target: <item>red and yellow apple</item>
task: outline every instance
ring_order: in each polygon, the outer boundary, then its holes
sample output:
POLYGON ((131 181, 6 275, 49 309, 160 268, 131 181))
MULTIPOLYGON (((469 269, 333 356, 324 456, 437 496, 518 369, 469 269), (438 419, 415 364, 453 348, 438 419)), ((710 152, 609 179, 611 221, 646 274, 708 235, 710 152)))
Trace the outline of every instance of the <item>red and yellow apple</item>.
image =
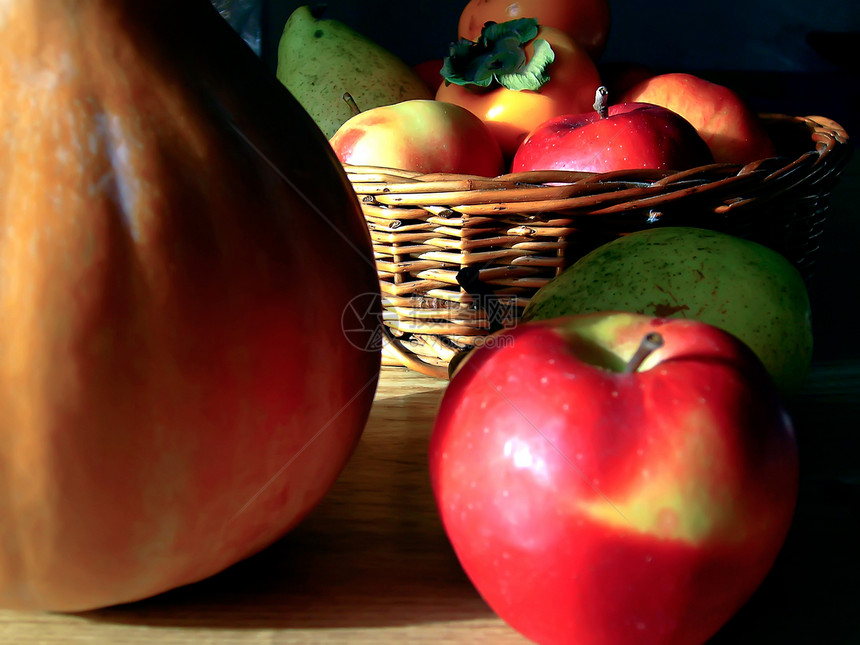
POLYGON ((774 146, 759 117, 737 92, 729 88, 687 73, 668 73, 654 76, 643 81, 631 88, 620 97, 621 102, 645 102, 663 106, 681 115, 693 125, 708 145, 716 162, 735 163, 743 164, 773 156, 775 152, 774 146))
POLYGON ((341 163, 403 169, 424 173, 448 173, 495 176, 504 172, 504 163, 498 144, 483 121, 463 107, 435 100, 415 99, 360 112, 345 122, 330 139, 331 145, 341 163))
POLYGON ((581 645, 688 644, 705 642, 747 601, 771 569, 792 521, 798 486, 797 448, 792 428, 765 368, 747 346, 731 335, 705 323, 621 313, 601 313, 525 323, 494 336, 460 363, 443 397, 429 445, 430 479, 442 522, 464 570, 493 611, 525 636, 544 645, 574 643, 581 645))

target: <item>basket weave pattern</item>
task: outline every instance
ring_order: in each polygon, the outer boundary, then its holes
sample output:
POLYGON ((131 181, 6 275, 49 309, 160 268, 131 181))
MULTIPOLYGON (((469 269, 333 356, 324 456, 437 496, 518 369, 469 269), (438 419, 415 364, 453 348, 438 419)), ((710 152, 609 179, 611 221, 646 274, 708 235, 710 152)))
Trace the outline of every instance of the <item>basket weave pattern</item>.
POLYGON ((743 166, 716 164, 678 172, 642 170, 594 174, 564 171, 539 171, 489 178, 440 174, 426 175, 393 169, 344 166, 363 209, 371 235, 383 298, 384 363, 402 365, 444 379, 449 361, 459 352, 484 341, 489 332, 516 321, 534 292, 585 253, 620 235, 656 226, 693 226, 723 231, 760 242, 786 255, 807 279, 812 275, 832 189, 849 158, 847 134, 838 124, 826 118, 762 115, 780 155, 743 166))

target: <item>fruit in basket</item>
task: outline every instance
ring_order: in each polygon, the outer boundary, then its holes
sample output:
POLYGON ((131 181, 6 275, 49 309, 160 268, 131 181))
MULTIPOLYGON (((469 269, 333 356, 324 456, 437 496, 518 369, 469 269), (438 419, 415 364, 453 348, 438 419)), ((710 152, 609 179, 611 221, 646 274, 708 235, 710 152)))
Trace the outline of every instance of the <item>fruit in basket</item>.
POLYGON ((506 160, 510 160, 521 142, 532 129, 552 117, 571 112, 584 112, 591 106, 595 90, 600 84, 597 68, 585 50, 564 33, 551 27, 539 27, 535 20, 523 19, 487 26, 478 42, 463 40, 453 45, 442 70, 444 81, 435 94, 437 100, 453 103, 469 109, 486 123, 498 141, 506 160))
POLYGON ((612 310, 622 310, 652 315, 695 319, 715 325, 735 335, 751 347, 765 365, 783 394, 788 395, 799 389, 809 371, 813 345, 809 297, 801 275, 785 257, 761 244, 725 233, 690 227, 663 227, 635 232, 602 245, 580 259, 538 291, 524 311, 523 321, 548 319, 563 315, 612 310))
POLYGON ((710 148, 716 162, 735 163, 746 163, 774 156, 775 148, 759 117, 734 90, 693 75, 684 73, 668 73, 654 76, 639 83, 623 94, 620 100, 624 102, 640 101, 660 105, 678 113, 694 126, 710 148))
POLYGON ((354 448, 368 416, 379 371, 380 354, 353 348, 341 329, 341 313, 355 296, 379 290, 369 236, 354 193, 325 139, 300 106, 208 2, 120 2, 51 3, 21 2, 0 11, 0 186, 0 258, 0 608, 76 611, 135 600, 210 576, 272 543, 300 521, 328 490, 354 448))
POLYGON ((277 69, 277 76, 310 115, 329 139, 353 113, 341 98, 345 92, 350 94, 364 110, 411 99, 430 99, 433 94, 416 72, 397 56, 340 21, 322 18, 325 5, 299 6, 290 16, 285 25, 279 41, 277 69))
POLYGON ((463 9, 458 22, 458 37, 474 41, 478 39, 486 22, 500 23, 521 18, 536 18, 539 24, 558 29, 568 35, 588 52, 592 59, 597 61, 603 52, 607 42, 611 24, 611 14, 608 0, 520 0, 516 3, 509 0, 470 0, 463 9))
POLYGON ((642 103, 624 103, 606 106, 607 89, 601 85, 596 94, 595 109, 588 113, 563 115, 544 122, 530 133, 515 153, 511 168, 513 172, 536 170, 562 170, 600 172, 641 168, 681 170, 711 163, 712 157, 707 147, 693 127, 677 114, 663 107, 642 103))
POLYGON ((416 99, 360 112, 340 127, 329 142, 342 163, 402 169, 424 173, 445 173, 468 174, 494 177, 506 170, 499 146, 487 127, 479 118, 464 108, 440 101, 416 99))
POLYGON ((798 486, 797 448, 790 422, 759 359, 738 339, 706 323, 618 313, 601 313, 525 323, 468 354, 450 381, 437 415, 429 447, 430 476, 440 518, 464 570, 493 611, 534 642, 622 645, 633 643, 704 643, 747 601, 771 568, 791 524, 798 486))

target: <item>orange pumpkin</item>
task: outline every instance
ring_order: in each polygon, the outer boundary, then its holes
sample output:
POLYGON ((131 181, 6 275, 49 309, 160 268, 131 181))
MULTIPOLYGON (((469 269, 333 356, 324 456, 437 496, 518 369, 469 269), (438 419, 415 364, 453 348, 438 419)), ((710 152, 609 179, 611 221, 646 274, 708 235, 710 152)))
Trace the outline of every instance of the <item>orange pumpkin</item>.
MULTIPOLYGON (((515 90, 493 85, 489 89, 473 86, 442 83, 435 95, 436 100, 444 101, 462 106, 474 113, 486 123, 496 138, 506 158, 511 159, 519 145, 532 130, 550 118, 570 113, 583 113, 591 110, 594 102, 595 92, 601 83, 597 68, 585 50, 564 33, 551 27, 540 27, 535 40, 544 39, 550 44, 555 56, 554 60, 548 67, 549 80, 538 90, 515 90)), ((525 46, 526 59, 531 59, 534 54, 534 40, 525 46)))
POLYGON ((593 60, 597 61, 603 52, 607 43, 611 22, 609 0, 470 0, 461 13, 458 25, 458 37, 474 41, 480 35, 483 25, 489 21, 500 23, 521 18, 536 18, 540 24, 558 29, 566 33, 588 51, 593 60))
POLYGON ((345 337, 340 319, 354 297, 379 290, 368 232, 351 188, 321 132, 206 0, 161 1, 117 0, 15 0, 0 7, 0 495, 0 603, 1 607, 74 611, 135 600, 212 575, 280 538, 322 498, 351 454, 366 421, 378 376, 380 356, 345 337))

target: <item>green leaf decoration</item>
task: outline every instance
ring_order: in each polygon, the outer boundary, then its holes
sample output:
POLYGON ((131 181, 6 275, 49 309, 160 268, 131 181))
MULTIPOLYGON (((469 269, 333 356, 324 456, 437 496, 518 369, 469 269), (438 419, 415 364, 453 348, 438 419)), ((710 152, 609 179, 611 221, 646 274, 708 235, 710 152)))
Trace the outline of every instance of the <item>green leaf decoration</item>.
POLYGON ((478 42, 483 41, 487 43, 497 42, 509 38, 517 38, 519 45, 524 45, 536 37, 539 29, 538 21, 533 18, 521 18, 501 23, 489 22, 484 25, 478 42))
POLYGON ((487 22, 476 42, 462 39, 451 45, 448 56, 444 60, 441 73, 446 83, 490 88, 498 85, 517 90, 537 90, 549 80, 547 69, 554 59, 552 48, 544 39, 535 40, 539 27, 536 19, 524 18, 501 23, 487 22), (534 54, 528 61, 523 47, 534 39, 534 54))
POLYGON ((534 55, 520 71, 499 75, 498 80, 501 85, 508 89, 520 91, 528 90, 535 91, 539 89, 549 80, 549 76, 546 72, 547 67, 554 61, 555 55, 549 43, 542 39, 534 40, 534 55))
POLYGON ((464 39, 452 46, 451 54, 444 61, 441 73, 446 80, 452 83, 460 85, 476 85, 482 87, 489 87, 494 81, 498 82, 497 75, 505 70, 517 69, 525 65, 525 53, 516 41, 512 39, 507 39, 498 42, 492 49, 480 51, 474 49, 475 43, 464 39))

